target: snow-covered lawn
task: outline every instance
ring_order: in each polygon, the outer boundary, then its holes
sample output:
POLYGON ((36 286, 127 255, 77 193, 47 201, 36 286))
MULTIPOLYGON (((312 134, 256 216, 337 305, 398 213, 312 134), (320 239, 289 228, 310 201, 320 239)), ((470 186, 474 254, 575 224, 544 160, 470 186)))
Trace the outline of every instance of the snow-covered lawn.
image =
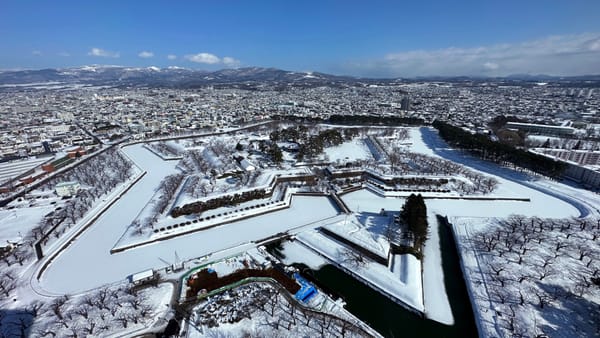
POLYGON ((359 138, 355 138, 351 141, 347 141, 337 146, 325 148, 324 151, 330 162, 340 161, 342 162, 346 161, 363 160, 372 159, 372 156, 367 146, 365 145, 363 140, 359 138))
POLYGON ((29 231, 37 225, 43 216, 53 211, 57 207, 54 205, 46 205, 42 206, 32 207, 15 208, 11 210, 4 209, 0 210, 0 242, 2 247, 7 241, 14 242, 18 242, 23 239, 23 237, 29 233, 29 231))

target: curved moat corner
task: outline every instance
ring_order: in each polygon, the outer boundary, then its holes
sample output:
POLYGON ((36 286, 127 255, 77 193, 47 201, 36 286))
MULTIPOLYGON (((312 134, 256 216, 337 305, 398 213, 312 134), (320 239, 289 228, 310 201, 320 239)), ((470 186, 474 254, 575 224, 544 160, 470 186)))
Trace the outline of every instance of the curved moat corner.
MULTIPOLYGON (((317 270, 313 270, 301 263, 292 264, 302 271, 302 274, 319 286, 320 289, 336 298, 341 298, 345 301, 347 310, 385 337, 429 337, 444 338, 459 337, 463 338, 478 337, 477 330, 470 301, 462 273, 458 254, 450 226, 445 219, 438 217, 439 226, 440 246, 442 254, 442 266, 444 274, 444 283, 454 319, 454 325, 446 325, 421 316, 399 305, 332 265, 326 265, 317 270)), ((281 245, 275 244, 268 247, 268 251, 277 256, 286 255, 281 245)))

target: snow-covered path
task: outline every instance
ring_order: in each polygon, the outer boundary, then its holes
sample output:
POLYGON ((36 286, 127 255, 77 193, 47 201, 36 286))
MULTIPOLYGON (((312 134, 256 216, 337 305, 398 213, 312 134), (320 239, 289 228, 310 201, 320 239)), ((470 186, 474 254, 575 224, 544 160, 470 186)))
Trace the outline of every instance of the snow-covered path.
POLYGON ((76 293, 125 279, 129 275, 146 269, 161 267, 165 265, 160 259, 172 261, 176 250, 180 258, 184 260, 202 256, 225 249, 231 248, 264 238, 280 232, 310 224, 337 215, 337 211, 326 197, 294 197, 290 208, 285 210, 221 226, 207 230, 111 255, 110 250, 137 214, 146 204, 163 178, 176 171, 174 162, 162 161, 139 144, 123 149, 134 161, 148 172, 129 192, 118 201, 67 249, 52 262, 42 276, 39 284, 43 290, 53 294, 76 293))

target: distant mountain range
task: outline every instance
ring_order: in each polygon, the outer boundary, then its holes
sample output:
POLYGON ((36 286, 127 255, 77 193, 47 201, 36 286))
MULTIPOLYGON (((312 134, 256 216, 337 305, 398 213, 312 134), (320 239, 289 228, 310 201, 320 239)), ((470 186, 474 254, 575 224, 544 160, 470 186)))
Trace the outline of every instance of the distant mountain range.
POLYGON ((471 82, 493 81, 504 82, 526 81, 553 82, 590 82, 600 83, 600 75, 565 77, 557 77, 542 75, 513 75, 501 78, 469 77, 422 77, 410 79, 372 79, 333 75, 315 72, 296 72, 270 68, 253 67, 212 71, 196 70, 177 67, 160 68, 156 67, 137 68, 117 66, 94 65, 71 68, 31 70, 0 71, 0 85, 5 88, 19 85, 37 83, 79 84, 94 85, 168 87, 188 88, 208 86, 236 87, 250 89, 259 89, 264 86, 277 89, 283 89, 291 87, 310 87, 327 86, 336 87, 359 86, 404 82, 427 81, 471 82))
POLYGON ((343 76, 338 76, 315 72, 294 72, 271 68, 263 68, 253 67, 233 69, 224 69, 212 72, 175 67, 162 68, 154 67, 138 68, 115 66, 84 66, 75 68, 5 71, 0 72, 0 84, 5 86, 36 83, 54 83, 129 86, 141 86, 196 87, 210 85, 237 85, 256 86, 261 84, 278 85, 319 86, 328 85, 337 86, 364 81, 372 81, 343 76))

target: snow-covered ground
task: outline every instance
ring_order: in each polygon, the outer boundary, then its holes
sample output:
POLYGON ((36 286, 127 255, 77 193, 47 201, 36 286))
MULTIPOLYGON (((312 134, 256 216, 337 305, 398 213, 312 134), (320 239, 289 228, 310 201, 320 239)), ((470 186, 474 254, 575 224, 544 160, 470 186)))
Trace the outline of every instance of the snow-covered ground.
POLYGON ((324 150, 327 157, 331 162, 339 161, 343 162, 345 161, 364 160, 371 159, 372 157, 371 153, 361 138, 355 138, 351 141, 347 141, 337 146, 324 148, 324 150))
POLYGON ((327 260, 321 256, 317 254, 312 250, 307 247, 296 241, 286 241, 283 245, 283 249, 282 253, 286 256, 282 260, 284 263, 290 265, 294 263, 302 263, 306 265, 313 270, 317 270, 324 265, 329 264, 327 260))
POLYGON ((48 204, 34 207, 28 207, 16 208, 9 210, 6 209, 0 210, 0 243, 4 244, 8 241, 13 242, 17 242, 23 239, 23 238, 32 228, 36 226, 43 215, 52 212, 56 206, 48 204))
POLYGON ((423 267, 423 281, 425 313, 427 317, 441 323, 449 325, 454 324, 454 319, 448 298, 446 292, 442 267, 442 253, 440 247, 440 241, 438 229, 439 225, 434 212, 428 209, 429 236, 425 244, 424 250, 423 267))

